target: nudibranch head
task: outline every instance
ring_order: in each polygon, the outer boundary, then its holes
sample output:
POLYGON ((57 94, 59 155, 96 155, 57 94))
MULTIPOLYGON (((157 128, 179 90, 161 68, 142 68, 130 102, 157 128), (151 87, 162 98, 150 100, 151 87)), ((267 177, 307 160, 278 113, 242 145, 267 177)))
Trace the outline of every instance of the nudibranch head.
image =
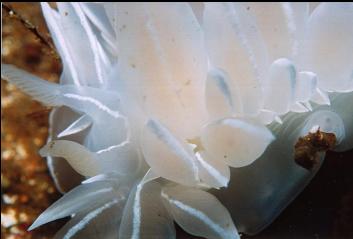
POLYGON ((59 3, 56 11, 43 2, 42 10, 52 36, 63 62, 63 72, 59 84, 50 83, 10 65, 2 65, 2 76, 39 101, 55 108, 51 116, 51 133, 48 144, 41 149, 40 154, 48 157, 49 167, 59 189, 65 192, 64 196, 41 214, 29 229, 33 229, 50 221, 69 216, 73 217, 57 234, 57 238, 127 238, 175 238, 174 220, 186 231, 194 235, 209 238, 239 238, 238 231, 250 234, 258 233, 272 221, 305 186, 315 174, 322 162, 322 153, 318 157, 310 151, 317 166, 309 171, 295 163, 296 148, 303 152, 319 148, 311 143, 328 141, 314 138, 332 136, 335 140, 320 148, 346 150, 353 147, 353 108, 346 102, 353 102, 353 27, 353 3, 321 3, 312 12, 307 3, 59 3), (85 179, 78 186, 63 179, 79 173, 85 179), (295 143, 310 137, 310 144, 295 143), (67 171, 57 166, 68 162, 67 171))

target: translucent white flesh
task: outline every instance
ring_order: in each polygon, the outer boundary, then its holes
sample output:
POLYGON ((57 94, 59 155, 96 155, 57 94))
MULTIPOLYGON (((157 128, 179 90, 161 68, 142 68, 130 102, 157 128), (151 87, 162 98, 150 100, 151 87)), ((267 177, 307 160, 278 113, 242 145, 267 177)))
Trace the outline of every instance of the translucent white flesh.
MULTIPOLYGON (((68 36, 64 36, 65 45, 69 53, 69 57, 65 57, 64 59, 71 58, 73 65, 72 67, 75 68, 80 85, 99 86, 99 79, 97 70, 95 66, 95 58, 94 54, 97 52, 96 47, 92 47, 89 40, 89 35, 85 30, 81 20, 76 11, 71 3, 59 3, 58 6, 57 22, 60 28, 61 33, 65 32, 68 36)), ((50 11, 44 11, 48 13, 50 11)), ((51 11, 55 11, 54 9, 51 11)))
MULTIPOLYGON (((48 222, 53 221, 57 219, 63 218, 71 215, 77 213, 96 207, 112 200, 112 198, 116 196, 110 184, 106 182, 93 182, 95 183, 81 185, 75 188, 61 198, 44 211, 36 220, 31 226, 28 230, 32 230, 48 222)), ((122 200, 122 198, 119 199, 122 200)))
MULTIPOLYGON (((79 184, 84 178, 83 176, 76 172, 64 158, 57 157, 53 157, 47 156, 47 162, 50 173, 54 180, 56 186, 61 193, 67 192, 79 184)), ((50 114, 49 121, 50 126, 49 129, 49 133, 48 142, 58 139, 57 136, 60 132, 62 132, 70 126, 74 122, 81 116, 66 106, 54 108, 50 114)), ((68 140, 83 144, 84 139, 87 135, 87 131, 85 130, 72 135, 64 136, 60 139, 68 140)))
POLYGON ((216 120, 221 118, 234 116, 241 106, 240 103, 233 100, 233 95, 231 91, 230 84, 230 79, 227 73, 220 69, 214 68, 209 71, 206 82, 205 91, 205 97, 207 109, 208 109, 209 117, 212 120, 216 120))
POLYGON ((101 172, 101 166, 97 160, 96 155, 80 144, 72 141, 62 140, 56 140, 50 142, 42 148, 40 149, 39 154, 43 157, 49 156, 56 157, 60 157, 65 158, 68 162, 76 171, 82 175, 87 176, 93 176, 101 172))
POLYGON ((119 144, 128 138, 129 134, 127 127, 127 120, 121 113, 120 100, 117 93, 92 87, 68 85, 62 85, 48 82, 36 76, 19 69, 11 65, 2 64, 2 76, 10 82, 16 84, 20 89, 45 105, 54 106, 67 106, 78 112, 82 112, 90 116, 93 122, 89 135, 86 139, 86 144, 93 150, 99 150, 110 146, 119 144))
POLYGON ((353 39, 353 29, 352 25, 353 13, 353 3, 322 3, 314 10, 308 21, 306 34, 304 43, 300 53, 303 67, 317 74, 319 87, 325 90, 332 91, 341 91, 339 92, 349 91, 353 89, 353 39))
POLYGON ((135 147, 130 143, 126 142, 119 145, 114 145, 107 148, 99 151, 95 153, 97 160, 97 162, 100 166, 102 173, 113 172, 118 174, 123 175, 127 178, 134 178, 140 171, 142 167, 142 163, 137 151, 135 147))
POLYGON ((251 16, 247 15, 245 7, 237 3, 207 3, 205 9, 203 23, 206 43, 211 65, 225 71, 229 75, 230 81, 230 92, 232 92, 234 100, 242 104, 236 109, 238 113, 246 115, 256 115, 261 107, 261 98, 262 94, 260 82, 264 78, 265 70, 267 63, 265 48, 251 16))
POLYGON ((297 102, 306 102, 310 100, 316 89, 317 85, 317 75, 311 72, 299 72, 296 79, 295 91, 294 100, 297 102))
POLYGON ((206 151, 201 151, 196 153, 195 152, 196 161, 196 165, 198 169, 198 174, 200 182, 203 186, 217 188, 223 187, 227 187, 230 177, 230 170, 228 165, 222 160, 213 159, 206 151))
POLYGON ((174 136, 173 133, 159 122, 155 120, 149 120, 146 125, 142 133, 141 141, 142 147, 142 151, 146 161, 155 173, 167 179, 186 185, 195 186, 198 182, 197 170, 195 157, 193 153, 186 143, 174 136))
POLYGON ((299 41, 305 26, 308 15, 308 7, 307 3, 281 3, 277 2, 275 3, 243 3, 247 8, 249 14, 252 14, 255 18, 258 30, 263 37, 269 56, 269 62, 273 62, 275 59, 286 57, 292 59, 292 57, 296 55, 299 47, 299 41))
POLYGON ((164 187, 161 193, 164 203, 173 216, 175 221, 186 231, 193 235, 209 238, 226 239, 238 239, 240 238, 228 212, 226 208, 212 195, 202 190, 183 187, 164 187))
POLYGON ((294 97, 296 82, 296 70, 294 64, 289 60, 284 58, 280 58, 273 62, 269 70, 269 75, 267 80, 264 84, 264 109, 269 110, 275 112, 279 114, 284 114, 288 112, 291 106, 294 102, 294 97))
POLYGON ((92 27, 88 21, 88 19, 85 15, 81 5, 76 3, 58 3, 58 11, 54 10, 46 3, 42 3, 42 9, 50 31, 60 54, 62 56, 64 68, 64 73, 61 79, 61 84, 74 83, 75 85, 98 86, 103 84, 103 78, 106 78, 108 64, 103 59, 104 53, 98 49, 103 48, 98 41, 96 36, 93 32, 92 27))
POLYGON ((91 126, 92 122, 92 121, 88 115, 83 115, 69 126, 63 131, 57 135, 58 138, 65 137, 63 136, 68 136, 79 133, 91 126))
POLYGON ((330 101, 327 93, 323 91, 318 88, 316 88, 314 92, 312 98, 311 96, 311 101, 321 105, 330 105, 330 101))
POLYGON ((207 71, 207 63, 202 40, 202 32, 190 6, 185 3, 153 3, 147 4, 119 3, 115 12, 117 19, 118 36, 120 58, 118 68, 122 77, 119 91, 122 96, 123 103, 127 108, 134 109, 133 115, 129 115, 139 129, 145 122, 146 116, 157 118, 179 136, 186 138, 197 136, 206 116, 204 101, 204 96, 202 91, 207 71), (184 124, 186 118, 188 123, 184 124))
POLYGON ((231 169, 231 180, 227 189, 211 190, 229 210, 239 231, 249 234, 256 234, 262 230, 274 220, 281 212, 305 187, 316 173, 323 160, 313 171, 309 171, 296 164, 293 157, 294 153, 294 145, 298 138, 304 134, 303 129, 309 130, 318 125, 322 128, 335 133, 340 138, 342 135, 342 129, 346 132, 345 136, 337 147, 338 150, 343 149, 348 149, 353 147, 352 127, 353 123, 353 114, 351 105, 346 102, 352 102, 353 93, 348 93, 333 97, 332 102, 335 106, 335 112, 325 113, 325 110, 330 110, 329 106, 322 106, 315 108, 313 112, 298 114, 290 113, 283 118, 283 125, 273 124, 270 127, 276 136, 276 140, 268 147, 263 155, 252 164, 246 167, 231 169), (310 120, 306 121, 311 115, 313 116, 310 120))
POLYGON ((125 203, 116 199, 112 199, 112 200, 96 208, 88 210, 78 213, 56 233, 54 239, 77 239, 81 238, 90 239, 102 238, 107 239, 114 239, 118 238, 119 233, 119 229, 116 225, 120 223, 124 204, 125 203))
POLYGON ((342 152, 353 148, 353 109, 352 105, 353 99, 353 93, 351 92, 349 93, 345 93, 341 95, 339 94, 340 95, 333 94, 332 101, 332 106, 331 106, 334 110, 340 117, 344 123, 345 135, 344 139, 340 143, 335 150, 342 152))
POLYGON ((101 5, 96 3, 89 2, 87 3, 82 3, 80 4, 83 10, 87 16, 101 32, 101 34, 105 34, 112 42, 114 39, 114 31, 111 25, 104 9, 104 6, 101 5))
POLYGON ((129 198, 125 207, 119 231, 119 238, 129 238, 133 239, 146 238, 175 238, 175 231, 173 221, 169 213, 164 207, 160 196, 161 190, 159 183, 151 181, 150 182, 146 181, 138 184, 130 194, 129 198))
POLYGON ((206 126, 201 137, 202 143, 209 155, 215 160, 223 162, 233 167, 242 167, 250 164, 258 158, 263 153, 266 148, 274 139, 272 134, 265 126, 253 124, 234 118, 227 118, 206 126))

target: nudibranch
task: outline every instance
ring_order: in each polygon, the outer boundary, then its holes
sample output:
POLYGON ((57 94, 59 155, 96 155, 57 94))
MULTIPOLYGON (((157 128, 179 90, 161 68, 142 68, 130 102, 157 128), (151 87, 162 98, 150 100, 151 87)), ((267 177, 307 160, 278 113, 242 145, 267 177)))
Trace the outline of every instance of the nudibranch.
POLYGON ((309 182, 319 169, 326 149, 344 151, 353 148, 353 3, 322 3, 317 6, 304 3, 58 3, 55 10, 46 3, 42 3, 43 14, 63 63, 63 70, 59 84, 50 83, 11 65, 2 64, 2 77, 45 105, 54 107, 50 119, 50 135, 47 144, 38 152, 47 158, 51 173, 58 188, 65 195, 40 215, 29 229, 34 229, 53 220, 70 216, 70 221, 57 233, 56 238, 175 238, 174 221, 190 234, 207 238, 239 238, 238 232, 255 235, 272 222, 309 182), (312 157, 312 166, 306 168, 297 163, 299 146, 312 157), (317 142, 328 145, 319 147, 317 142))

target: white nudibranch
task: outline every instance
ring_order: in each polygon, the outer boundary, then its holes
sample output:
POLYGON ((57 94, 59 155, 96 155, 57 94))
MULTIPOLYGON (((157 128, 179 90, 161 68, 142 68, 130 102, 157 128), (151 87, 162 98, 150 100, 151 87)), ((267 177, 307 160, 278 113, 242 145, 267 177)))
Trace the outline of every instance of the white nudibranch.
POLYGON ((314 155, 316 166, 308 170, 295 163, 294 156, 296 143, 306 136, 327 135, 333 139, 328 148, 341 151, 353 148, 353 3, 322 3, 314 8, 306 3, 58 3, 55 10, 46 3, 42 3, 42 10, 52 37, 63 62, 63 70, 59 84, 51 83, 10 65, 2 64, 2 77, 45 105, 54 107, 50 120, 50 134, 47 145, 40 150, 40 155, 48 157, 48 166, 59 190, 65 195, 42 213, 29 229, 33 229, 56 219, 71 216, 70 221, 57 233, 56 238, 176 238, 173 220, 190 234, 207 238, 240 238, 238 233, 255 234, 267 227, 303 189, 315 175, 323 161, 324 151, 314 155), (78 185, 68 179, 78 174, 86 179, 78 185))
POLYGON ((120 145, 115 145, 105 149, 95 152, 90 151, 82 145, 72 141, 64 140, 55 140, 50 142, 39 151, 39 154, 43 157, 49 156, 65 158, 72 167, 80 174, 87 177, 99 174, 113 172, 123 175, 134 175, 139 170, 140 164, 137 152, 131 145, 130 143, 124 143, 120 145))
POLYGON ((52 141, 42 148, 39 153, 43 158, 50 155, 54 157, 61 157, 65 158, 74 169, 79 173, 85 176, 93 176, 98 174, 100 170, 100 166, 94 154, 86 149, 85 147, 80 144, 71 141, 60 140, 56 141, 52 141))

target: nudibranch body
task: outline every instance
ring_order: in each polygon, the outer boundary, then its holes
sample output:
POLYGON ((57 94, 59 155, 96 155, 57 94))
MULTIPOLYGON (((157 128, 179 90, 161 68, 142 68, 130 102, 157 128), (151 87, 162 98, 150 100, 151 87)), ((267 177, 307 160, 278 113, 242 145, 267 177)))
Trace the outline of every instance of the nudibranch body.
POLYGON ((174 220, 190 234, 207 238, 239 238, 238 231, 254 235, 269 224, 305 186, 319 169, 324 153, 317 155, 321 159, 310 171, 294 163, 295 145, 299 139, 318 130, 335 136, 335 150, 346 150, 353 147, 353 73, 353 3, 323 3, 313 9, 306 3, 58 3, 58 11, 43 3, 43 13, 63 63, 63 72, 59 84, 50 83, 10 65, 2 65, 2 76, 42 103, 55 107, 51 115, 51 133, 48 144, 41 149, 40 154, 48 157, 48 164, 58 188, 66 194, 41 214, 30 229, 63 217, 72 216, 71 220, 57 233, 57 238, 175 238, 174 220), (82 174, 80 183, 69 180, 82 174))

